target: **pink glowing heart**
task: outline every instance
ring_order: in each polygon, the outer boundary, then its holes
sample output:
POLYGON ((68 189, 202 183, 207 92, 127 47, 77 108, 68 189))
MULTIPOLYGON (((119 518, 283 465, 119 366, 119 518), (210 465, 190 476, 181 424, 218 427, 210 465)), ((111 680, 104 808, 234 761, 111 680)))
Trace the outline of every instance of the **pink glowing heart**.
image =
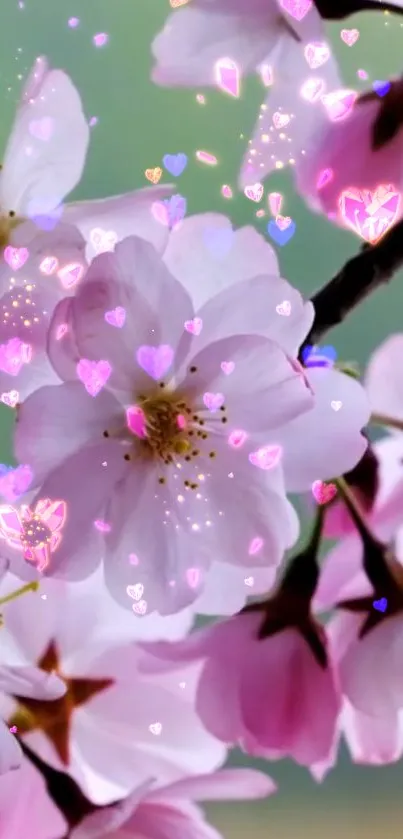
POLYGON ((316 69, 318 68, 328 61, 331 53, 328 44, 313 42, 306 45, 304 52, 305 58, 311 69, 316 69))
POLYGON ((316 186, 319 191, 324 188, 327 184, 331 182, 334 176, 334 171, 330 168, 326 168, 320 172, 317 179, 316 186))
POLYGON ((260 551, 263 546, 264 542, 260 537, 255 537, 255 538, 251 540, 248 550, 248 554, 251 556, 255 555, 260 551))
POLYGON ((242 447, 248 436, 246 432, 242 430, 238 429, 231 432, 228 438, 228 442, 231 447, 237 449, 242 447))
POLYGON ((240 72, 236 63, 231 58, 220 58, 215 65, 215 77, 217 85, 220 89, 229 94, 235 98, 238 98, 240 93, 240 72))
POLYGON ((111 325, 118 328, 122 328, 125 322, 126 318, 126 311, 124 307, 119 306, 114 309, 106 312, 104 316, 106 322, 111 325))
POLYGON ((268 202, 270 210, 273 216, 278 216, 281 210, 282 202, 283 198, 280 193, 273 192, 268 195, 268 202))
POLYGON ((56 332, 56 336, 55 336, 57 341, 61 340, 64 336, 69 330, 68 325, 64 323, 61 323, 57 328, 56 332))
POLYGON ((223 361, 220 366, 225 375, 229 375, 234 371, 235 367, 235 363, 231 361, 223 361))
POLYGON ((189 568, 186 573, 186 578, 188 585, 192 588, 196 588, 200 581, 200 570, 196 568, 189 568))
POLYGON ((29 257, 29 250, 26 248, 16 248, 9 246, 7 246, 4 251, 4 258, 7 263, 12 269, 16 271, 20 269, 25 263, 29 257))
POLYGON ((279 112, 275 112, 272 118, 274 126, 278 129, 285 127, 290 121, 290 116, 287 114, 283 114, 279 112))
POLYGON ((286 217, 279 215, 276 218, 276 223, 279 228, 283 231, 287 229, 293 220, 289 217, 286 217))
POLYGON ((0 370, 14 376, 18 375, 23 365, 29 363, 32 358, 32 345, 23 343, 18 337, 10 339, 6 344, 0 344, 0 370))
POLYGON ((291 312, 291 305, 289 301, 285 300, 280 304, 276 306, 276 312, 282 316, 289 316, 291 312))
POLYGON ((249 454, 249 460, 251 464, 265 470, 269 470, 277 466, 282 456, 282 448, 278 445, 267 445, 254 452, 249 454))
POLYGON ((146 613, 147 609, 147 603, 145 600, 141 600, 138 602, 133 603, 132 608, 135 613, 140 615, 144 615, 146 613))
POLYGON ((312 483, 312 493, 314 497, 318 504, 322 505, 327 503, 333 499, 337 492, 337 487, 333 484, 326 484, 319 480, 312 483))
POLYGON ((147 345, 143 345, 137 350, 136 357, 137 363, 150 377, 157 381, 164 376, 171 366, 174 358, 174 350, 168 345, 160 345, 156 347, 147 345))
POLYGON ((313 103, 319 100, 325 89, 325 84, 323 79, 317 78, 312 78, 306 80, 302 87, 300 92, 302 97, 307 101, 313 103))
POLYGON ((101 228, 93 228, 90 233, 90 241, 92 245, 97 253, 109 252, 113 251, 118 239, 116 232, 112 230, 106 231, 101 228))
POLYGON ((132 585, 128 585, 126 589, 128 596, 136 601, 140 601, 143 595, 144 591, 144 586, 140 583, 132 585))
POLYGON ((290 14, 293 18, 299 22, 303 19, 312 7, 312 0, 280 0, 280 4, 288 14, 290 14))
POLYGON ((244 192, 245 196, 249 199, 257 203, 262 199, 264 187, 261 183, 255 183, 257 184, 246 186, 244 192))
POLYGON ((107 33, 97 33, 93 38, 93 42, 95 46, 99 48, 102 47, 108 43, 109 37, 107 33))
POLYGON ((54 131, 54 120, 50 117, 43 117, 43 118, 36 120, 31 121, 29 124, 29 131, 32 136, 44 142, 50 141, 54 131))
POLYGON ((16 389, 11 391, 2 393, 0 398, 2 403, 12 408, 13 408, 18 404, 19 400, 19 393, 16 389))
POLYGON ((351 189, 342 192, 339 201, 340 212, 346 224, 368 243, 372 245, 379 241, 392 226, 399 215, 401 200, 401 194, 391 185, 380 185, 375 191, 351 189))
POLYGON ((216 393, 206 392, 203 396, 203 403, 211 413, 216 412, 224 403, 225 399, 223 393, 216 393))
POLYGON ((81 280, 85 270, 83 265, 79 263, 70 263, 58 270, 57 274, 62 284, 65 289, 70 289, 74 287, 81 280))
POLYGON ((347 89, 340 89, 336 91, 322 96, 321 100, 327 111, 330 120, 334 122, 343 120, 351 113, 358 95, 355 91, 347 89))
POLYGON ((143 440, 147 435, 146 428, 146 422, 145 415, 142 409, 138 406, 130 406, 126 411, 126 417, 127 425, 129 429, 133 434, 143 440))
POLYGON ((136 554, 132 553, 130 554, 129 555, 129 560, 130 564, 136 566, 139 564, 139 560, 136 554))
POLYGON ((46 276, 50 276, 55 273, 58 268, 59 264, 58 259, 52 256, 48 256, 43 259, 39 266, 39 270, 46 276))
POLYGON ((87 359, 81 359, 76 366, 76 370, 78 377, 83 383, 88 393, 94 397, 100 392, 110 377, 112 370, 111 366, 107 360, 94 361, 87 359))
POLYGON ((347 29, 343 29, 340 34, 342 39, 346 45, 351 46, 358 40, 360 34, 358 29, 353 29, 349 30, 347 29))
POLYGON ((221 193, 224 198, 228 199, 232 198, 233 194, 231 187, 228 185, 223 185, 221 188, 221 193))
POLYGON ((99 519, 94 521, 94 525, 98 531, 103 533, 107 533, 111 531, 111 525, 105 521, 101 519, 99 519))
POLYGON ((203 323, 201 318, 196 317, 191 320, 186 321, 184 325, 185 330, 193 335, 198 336, 202 329, 203 323))

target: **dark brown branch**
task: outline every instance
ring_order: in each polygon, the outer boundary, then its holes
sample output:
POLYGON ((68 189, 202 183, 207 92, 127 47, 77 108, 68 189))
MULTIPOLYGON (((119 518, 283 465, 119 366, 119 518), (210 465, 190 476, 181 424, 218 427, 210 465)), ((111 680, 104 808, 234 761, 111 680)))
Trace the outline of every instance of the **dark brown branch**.
POLYGON ((300 350, 300 358, 303 349, 308 345, 316 345, 329 330, 343 322, 351 311, 380 286, 388 282, 403 265, 403 221, 402 220, 386 233, 384 237, 374 246, 364 246, 359 254, 347 262, 338 274, 317 292, 311 299, 315 309, 315 319, 311 330, 300 350))

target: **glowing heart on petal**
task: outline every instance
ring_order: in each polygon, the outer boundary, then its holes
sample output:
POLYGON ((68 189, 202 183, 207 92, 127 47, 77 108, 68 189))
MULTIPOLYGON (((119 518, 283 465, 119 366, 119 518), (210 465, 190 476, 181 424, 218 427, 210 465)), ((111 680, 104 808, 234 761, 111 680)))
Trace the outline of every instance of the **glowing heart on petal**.
POLYGON ((113 310, 105 312, 105 321, 109 324, 118 328, 122 328, 125 322, 126 318, 126 312, 125 308, 118 306, 113 310))
POLYGON ((360 34, 358 29, 353 29, 349 30, 347 29, 343 29, 340 34, 342 39, 346 45, 351 46, 358 40, 360 34))
POLYGON ((7 246, 4 251, 4 258, 7 263, 12 269, 16 271, 20 269, 25 263, 29 257, 29 250, 26 248, 16 248, 9 246, 7 246))
POLYGON ((299 22, 304 18, 311 8, 313 0, 280 0, 281 5, 293 18, 299 22))
POLYGON ((196 336, 200 334, 203 325, 202 318, 196 317, 191 320, 186 321, 184 325, 186 331, 196 336))
POLYGON ((210 412, 216 412, 224 404, 225 398, 222 393, 214 393, 206 392, 203 396, 203 402, 204 404, 210 412))
POLYGON ((312 493, 314 497, 318 504, 322 505, 327 503, 333 499, 337 492, 337 488, 333 483, 326 484, 319 480, 312 483, 312 493))
POLYGON ((143 345, 137 350, 136 357, 139 366, 156 381, 160 379, 168 370, 171 366, 174 358, 174 350, 168 345, 160 345, 156 347, 148 345, 143 345))
POLYGON ((132 610, 137 614, 141 615, 145 615, 147 610, 147 603, 144 599, 139 601, 132 604, 132 610))
POLYGON ((160 722, 152 723, 149 727, 150 732, 155 735, 158 736, 160 735, 162 730, 162 726, 160 722))
POLYGON ((381 185, 373 192, 368 190, 362 191, 352 188, 342 192, 339 201, 340 212, 346 224, 356 232, 359 236, 370 244, 374 244, 382 238, 395 222, 399 214, 401 202, 401 194, 391 185, 381 185))
POLYGON ((110 377, 112 370, 111 366, 108 361, 102 360, 98 361, 98 362, 87 359, 81 359, 76 366, 76 370, 78 377, 83 383, 88 393, 94 397, 99 393, 110 377))
POLYGON ((249 460, 251 464, 265 470, 273 469, 279 462, 282 454, 282 448, 278 445, 267 445, 254 452, 249 454, 249 460))
POLYGON ((140 601, 142 597, 144 590, 144 586, 140 583, 132 585, 128 585, 126 589, 128 596, 136 601, 140 601))
POLYGON ((284 316, 289 316, 291 312, 291 305, 289 301, 285 300, 282 303, 276 306, 276 312, 281 315, 284 316))
POLYGON ((220 364, 221 368, 225 375, 229 375, 234 371, 235 367, 235 363, 231 361, 225 361, 220 364))
POLYGON ((19 400, 19 393, 16 389, 11 391, 2 393, 0 398, 3 403, 8 406, 14 408, 18 404, 19 400))
POLYGON ((330 120, 335 122, 345 119, 351 112, 357 98, 357 94, 355 91, 347 89, 340 89, 336 91, 322 96, 321 100, 327 111, 330 120))
POLYGON ((287 114, 283 114, 279 112, 275 112, 272 117, 274 126, 278 129, 285 127, 290 121, 290 116, 287 114))

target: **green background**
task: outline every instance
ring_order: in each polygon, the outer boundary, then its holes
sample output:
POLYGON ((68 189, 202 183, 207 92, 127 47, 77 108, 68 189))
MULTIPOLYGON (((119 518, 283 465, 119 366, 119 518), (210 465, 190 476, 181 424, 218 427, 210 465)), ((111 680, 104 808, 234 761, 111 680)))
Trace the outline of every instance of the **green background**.
MULTIPOLYGON (((74 198, 102 197, 148 185, 143 171, 161 165, 164 153, 186 152, 190 160, 187 169, 178 182, 178 189, 188 200, 188 214, 212 209, 230 215, 234 225, 253 224, 264 233, 270 215, 258 221, 255 216, 257 206, 235 190, 239 165, 265 91, 258 78, 243 82, 242 98, 236 101, 217 91, 159 89, 150 82, 150 43, 171 10, 168 0, 27 0, 23 9, 16 0, 0 0, 0 145, 4 146, 10 128, 21 82, 36 56, 45 53, 54 66, 66 69, 80 90, 88 117, 98 116, 98 125, 92 129, 92 141, 84 176, 74 198), (220 159, 217 167, 207 167, 195 161, 195 149, 207 149, 220 159), (109 34, 109 44, 101 49, 94 48, 92 37, 101 31, 109 34), (221 185, 231 184, 235 197, 229 201, 220 196, 221 185), (69 17, 80 18, 78 29, 68 28, 69 17), (197 104, 196 93, 205 93, 206 105, 197 104)), ((280 794, 262 803, 219 805, 209 808, 210 817, 228 839, 271 837, 290 839, 329 837, 401 839, 402 834, 402 765, 379 769, 353 766, 344 754, 335 771, 318 787, 303 770, 286 761, 264 766, 280 784, 280 794)), ((329 279, 359 247, 359 241, 352 233, 334 228, 326 220, 310 213, 294 193, 288 172, 273 175, 269 190, 284 193, 283 212, 296 220, 296 234, 279 253, 282 274, 307 296, 329 279)), ((376 13, 358 15, 341 24, 327 27, 348 84, 361 90, 372 81, 400 73, 403 37, 402 18, 376 13), (340 29, 358 27, 361 37, 351 49, 340 40, 340 29), (357 69, 367 70, 369 82, 358 81, 357 69)), ((401 331, 403 295, 399 274, 390 287, 379 291, 330 336, 340 358, 357 359, 363 366, 372 350, 391 332, 401 331)), ((0 406, 0 461, 10 462, 11 410, 0 406)), ((161 184, 173 180, 164 174, 161 184)))

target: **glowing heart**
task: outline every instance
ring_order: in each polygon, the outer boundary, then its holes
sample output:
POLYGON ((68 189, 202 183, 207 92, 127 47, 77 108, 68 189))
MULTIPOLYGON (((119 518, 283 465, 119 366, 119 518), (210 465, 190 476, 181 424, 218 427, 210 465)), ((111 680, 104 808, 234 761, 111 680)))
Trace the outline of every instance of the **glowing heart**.
POLYGON ((126 589, 128 596, 136 601, 140 601, 142 597, 144 590, 144 586, 140 583, 132 585, 128 585, 126 589))
POLYGON ((203 396, 203 402, 204 404, 210 412, 216 412, 224 403, 225 399, 223 393, 216 393, 206 392, 203 396))
POLYGON ((7 246, 4 251, 4 258, 7 263, 12 269, 16 271, 20 269, 25 263, 29 257, 29 252, 27 248, 16 248, 9 246, 7 246))
POLYGON ((186 331, 196 336, 200 334, 203 325, 202 318, 196 317, 191 320, 185 322, 184 326, 186 331))
POLYGON ((325 89, 325 84, 323 80, 315 78, 311 78, 306 81, 303 85, 300 92, 302 97, 306 100, 312 103, 316 102, 320 97, 323 93, 325 89))
POLYGON ((241 430, 235 430, 230 433, 228 438, 228 442, 231 447, 237 449, 243 445, 246 440, 248 435, 245 431, 241 430))
POLYGON ((335 122, 343 120, 349 115, 352 110, 358 94, 355 91, 347 89, 340 89, 336 91, 322 96, 321 100, 327 111, 330 120, 335 122))
POLYGON ((361 238, 372 245, 379 241, 392 226, 398 218, 401 204, 401 194, 391 185, 381 185, 373 192, 351 188, 341 194, 339 204, 341 215, 347 226, 354 230, 361 238))
POLYGON ((261 183, 255 183, 257 184, 246 186, 244 192, 245 196, 249 199, 257 203, 261 201, 263 194, 264 188, 261 183))
POLYGON ((311 69, 316 69, 323 65, 330 58, 330 49, 327 44, 314 42, 309 44, 305 47, 304 52, 305 58, 311 69))
POLYGON ((138 363, 141 368, 156 381, 160 379, 168 370, 172 364, 174 356, 174 350, 168 345, 161 345, 157 347, 147 345, 143 345, 137 350, 136 357, 138 363))
POLYGON ((9 407, 14 408, 18 404, 19 400, 19 393, 17 390, 13 390, 9 392, 2 393, 0 398, 3 403, 9 407))
POLYGON ((146 613, 147 609, 147 603, 144 599, 139 601, 132 604, 132 609, 136 614, 143 615, 146 613))
POLYGON ((97 254, 105 252, 113 251, 118 239, 118 237, 115 231, 111 230, 106 231, 101 228, 93 228, 90 233, 90 241, 94 248, 97 254))
POLYGON ((279 463, 282 453, 282 448, 278 445, 267 445, 254 452, 249 454, 249 460, 251 464, 265 470, 269 470, 275 467, 279 463))
POLYGON ((337 489, 335 485, 330 483, 326 484, 319 480, 312 483, 312 493, 314 497, 318 504, 322 505, 327 503, 333 499, 337 492, 337 489))
POLYGON ((331 408, 336 412, 340 410, 342 406, 342 402, 339 400, 335 400, 331 401, 331 408))
POLYGON ((312 0, 280 0, 281 5, 295 20, 300 21, 304 18, 311 8, 312 6, 312 0))
POLYGON ((286 230, 290 225, 292 221, 293 220, 289 217, 285 217, 279 214, 276 218, 276 223, 277 225, 280 229, 282 231, 286 230))
POLYGON ((39 266, 39 270, 46 276, 51 276, 58 269, 59 265, 58 259, 52 256, 48 256, 43 259, 39 266))
POLYGON ((289 316, 291 312, 291 305, 289 301, 285 300, 280 304, 276 306, 276 312, 281 315, 284 316, 289 316))
POLYGON ((189 568, 186 573, 186 577, 188 584, 191 588, 196 588, 200 581, 200 573, 199 569, 195 568, 189 568))
POLYGON ((73 288, 81 279, 84 273, 84 266, 79 263, 69 263, 59 270, 57 274, 64 288, 69 289, 73 288))
POLYGON ((87 359, 81 359, 76 366, 76 370, 78 377, 83 383, 88 393, 94 397, 99 393, 110 377, 112 370, 111 366, 108 361, 102 360, 98 361, 98 362, 87 359))
POLYGON ((386 611, 388 603, 387 598, 384 597, 380 599, 373 601, 373 605, 376 610, 381 612, 383 613, 386 611))
POLYGON ((126 310, 122 307, 118 306, 113 310, 106 312, 104 316, 106 322, 111 325, 118 328, 122 328, 125 322, 126 316, 126 310))
MULTIPOLYGON (((282 247, 288 243, 294 235, 296 228, 295 222, 291 220, 286 225, 283 230, 277 222, 277 220, 271 219, 267 227, 267 231, 268 233, 275 243, 282 247)), ((280 217, 280 224, 283 224, 282 217, 280 217)))
POLYGON ((53 133, 54 129, 54 120, 49 117, 44 117, 38 120, 34 120, 29 123, 29 131, 32 136, 40 140, 45 142, 49 141, 53 133))
POLYGON ((157 736, 161 734, 162 728, 161 722, 157 722, 152 724, 149 727, 150 732, 157 736))
POLYGON ((225 375, 229 375, 234 371, 235 367, 235 363, 231 361, 225 361, 221 363, 221 369, 224 373, 225 375))
POLYGON ((188 160, 187 155, 183 153, 173 154, 168 154, 164 156, 163 161, 166 170, 175 177, 179 177, 183 172, 187 166, 188 160))
POLYGON ((353 29, 349 30, 347 29, 343 29, 340 34, 342 39, 348 46, 352 46, 358 39, 360 34, 358 29, 353 29))
POLYGON ((188 0, 170 0, 170 4, 172 8, 178 8, 188 3, 190 1, 188 0))
POLYGON ((263 546, 264 542, 263 541, 260 537, 256 537, 251 540, 251 541, 248 548, 248 553, 251 557, 255 555, 260 551, 263 546))
POLYGON ((283 114, 279 112, 275 112, 272 118, 274 126, 278 129, 285 127, 290 121, 290 116, 287 114, 283 114))
POLYGON ((146 170, 145 173, 146 178, 151 182, 151 183, 156 184, 160 181, 162 174, 162 170, 160 167, 156 167, 151 169, 151 168, 146 170))
POLYGON ((252 577, 246 577, 248 578, 244 578, 244 582, 248 587, 252 587, 254 583, 254 578, 252 577))

